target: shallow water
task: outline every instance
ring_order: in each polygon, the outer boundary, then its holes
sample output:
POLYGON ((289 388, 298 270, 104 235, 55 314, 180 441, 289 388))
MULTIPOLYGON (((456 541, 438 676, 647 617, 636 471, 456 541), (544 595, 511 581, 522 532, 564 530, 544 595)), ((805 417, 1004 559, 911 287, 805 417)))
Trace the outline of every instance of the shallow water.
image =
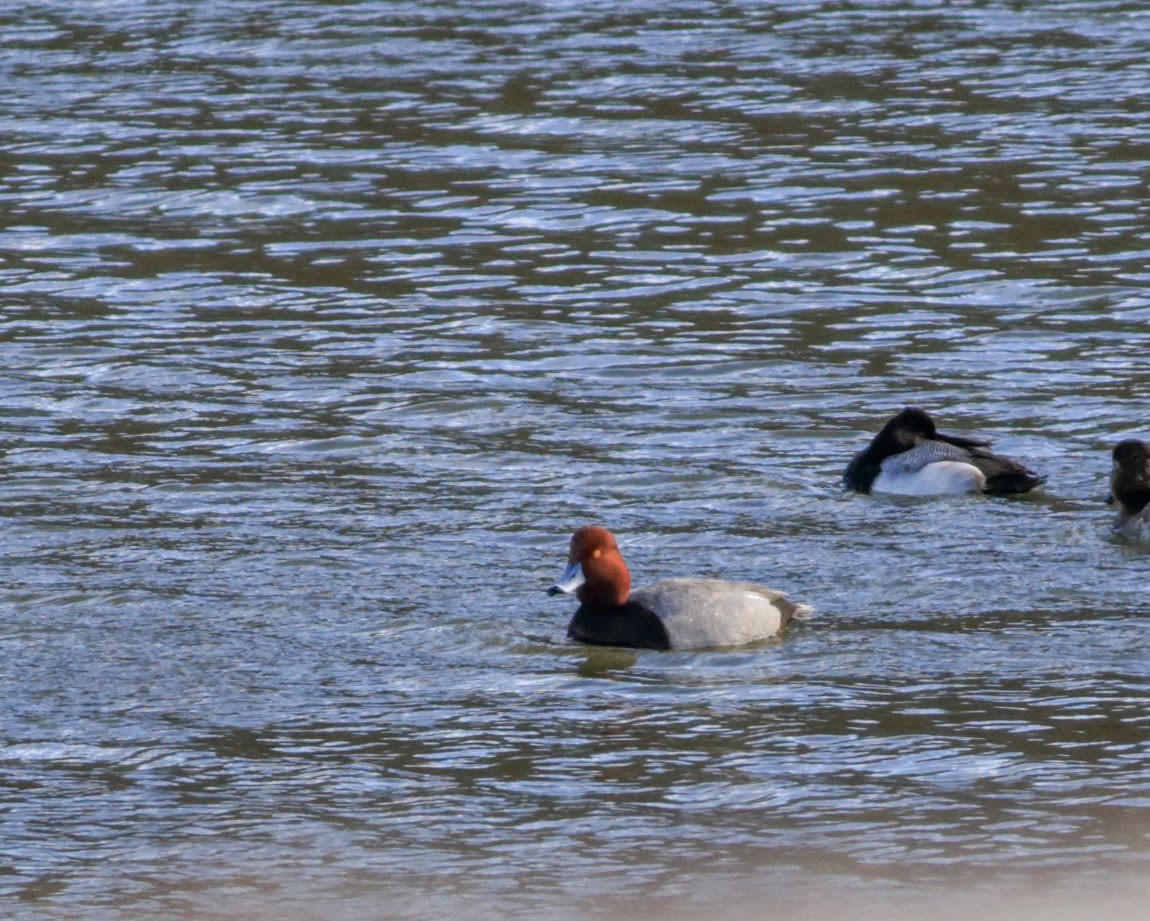
POLYGON ((1108 535, 1108 445, 1147 434, 1150 18, 1143 3, 559 3, 9 3, 0 14, 0 209, 3 579, 0 887, 7 917, 346 918, 661 916, 743 906, 882 905, 960 891, 999 906, 1012 892, 1089 892, 1144 873, 1150 850, 1148 550, 1108 535), (730 652, 660 653, 578 648, 563 639, 571 602, 542 595, 562 566, 571 529, 591 520, 613 527, 637 582, 683 573, 764 580, 818 610, 782 641, 730 652), (883 419, 909 401, 1050 475, 1028 499, 880 500, 841 493, 838 474, 883 419))

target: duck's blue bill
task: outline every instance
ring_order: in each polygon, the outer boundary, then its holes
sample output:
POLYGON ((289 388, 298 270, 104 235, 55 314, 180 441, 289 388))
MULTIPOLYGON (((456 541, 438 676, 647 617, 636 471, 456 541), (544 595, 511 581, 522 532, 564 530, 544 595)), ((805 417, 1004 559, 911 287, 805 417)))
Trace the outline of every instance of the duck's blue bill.
POLYGON ((548 595, 556 595, 562 593, 571 593, 577 590, 585 581, 581 563, 576 562, 569 565, 558 581, 547 590, 548 595))

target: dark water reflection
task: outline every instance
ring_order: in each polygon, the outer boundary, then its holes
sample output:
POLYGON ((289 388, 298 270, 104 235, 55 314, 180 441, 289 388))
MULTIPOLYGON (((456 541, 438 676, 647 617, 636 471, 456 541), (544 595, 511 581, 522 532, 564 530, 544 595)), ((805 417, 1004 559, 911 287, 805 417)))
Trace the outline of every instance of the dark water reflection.
POLYGON ((1107 445, 1146 432, 1150 26, 1143 3, 612 3, 166 3, 10 3, 0 14, 0 210, 4 583, 1 885, 15 917, 513 917, 712 912, 715 904, 883 904, 892 892, 1000 892, 1136 876, 1149 853, 1147 553, 1107 536, 1107 445), (569 606, 542 597, 573 526, 591 519, 612 524, 639 581, 688 572, 763 579, 815 604, 819 615, 781 643, 727 653, 657 654, 571 648, 561 638, 569 606), (1049 486, 1028 500, 878 501, 840 493, 842 463, 890 410, 914 400, 1050 474, 1049 486))

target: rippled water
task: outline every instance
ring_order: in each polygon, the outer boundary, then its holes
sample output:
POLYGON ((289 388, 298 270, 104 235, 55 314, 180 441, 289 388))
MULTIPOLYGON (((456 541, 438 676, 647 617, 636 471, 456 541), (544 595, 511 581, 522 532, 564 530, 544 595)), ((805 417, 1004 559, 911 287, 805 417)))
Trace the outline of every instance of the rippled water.
POLYGON ((1150 850, 1148 551, 1108 536, 1108 447, 1123 435, 1148 436, 1150 15, 1142 2, 987 2, 257 3, 9 2, 0 13, 0 209, 3 578, 0 885, 6 916, 336 918, 666 916, 740 905, 884 907, 910 894, 1074 891, 1144 874, 1150 850), (616 530, 637 583, 677 573, 761 579, 815 605, 818 614, 777 644, 696 654, 583 649, 563 639, 571 602, 545 598, 574 526, 594 520, 616 530), (936 411, 951 431, 982 434, 1050 476, 1027 500, 882 501, 840 492, 840 470, 887 415, 909 401, 936 411))

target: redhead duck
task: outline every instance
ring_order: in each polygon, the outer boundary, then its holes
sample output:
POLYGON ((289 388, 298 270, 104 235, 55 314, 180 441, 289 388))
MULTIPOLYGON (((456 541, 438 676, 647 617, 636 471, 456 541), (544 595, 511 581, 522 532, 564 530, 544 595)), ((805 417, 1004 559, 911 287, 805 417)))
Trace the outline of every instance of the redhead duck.
POLYGON ((1025 493, 1046 479, 1016 462, 990 452, 989 443, 939 433, 931 416, 917 407, 907 407, 889 420, 866 448, 852 459, 843 476, 844 485, 859 492, 922 496, 985 493, 998 495, 1025 493))
POLYGON ((1110 501, 1119 503, 1120 508, 1113 526, 1116 532, 1132 537, 1150 537, 1150 444, 1134 439, 1129 439, 1116 444, 1112 454, 1113 460, 1110 501))
POLYGON ((684 649, 741 645, 775 635, 783 630, 791 620, 806 616, 811 607, 790 601, 781 592, 753 583, 700 578, 675 578, 663 580, 631 593, 629 574, 612 533, 599 526, 582 526, 571 538, 567 569, 548 594, 575 593, 581 603, 569 625, 568 636, 583 643, 657 649, 684 649))

